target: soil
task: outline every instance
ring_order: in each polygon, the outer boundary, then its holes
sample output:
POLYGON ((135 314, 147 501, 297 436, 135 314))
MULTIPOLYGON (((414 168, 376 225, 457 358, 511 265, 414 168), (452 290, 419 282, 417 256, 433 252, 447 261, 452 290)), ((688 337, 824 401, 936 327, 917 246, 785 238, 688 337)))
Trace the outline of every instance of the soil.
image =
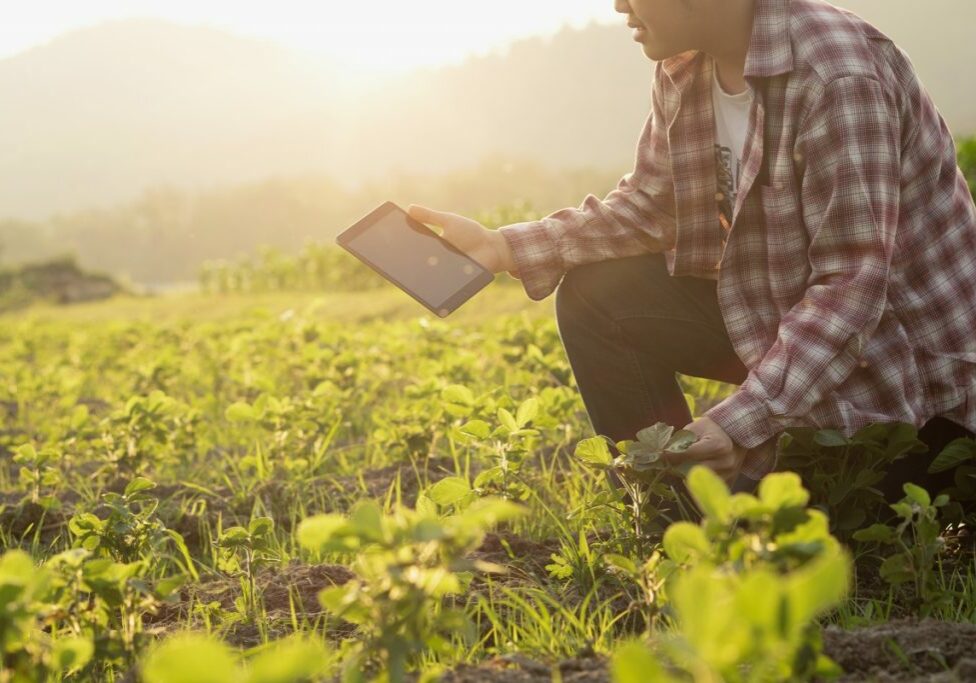
MULTIPOLYGON (((548 573, 545 567, 552 562, 551 555, 559 550, 559 542, 553 539, 541 542, 524 539, 506 532, 487 533, 479 549, 468 555, 472 559, 497 564, 506 568, 507 572, 503 574, 491 574, 491 582, 512 585, 547 577, 548 573)), ((480 584, 485 583, 485 577, 478 575, 475 581, 480 584)))
POLYGON ((65 526, 73 513, 73 499, 57 508, 48 509, 39 504, 23 500, 24 495, 20 493, 2 493, 0 497, 0 528, 13 537, 22 538, 36 533, 40 542, 45 544, 50 543, 66 532, 65 526))
POLYGON ((606 658, 596 656, 577 658, 563 661, 553 665, 548 665, 520 655, 514 655, 494 658, 477 666, 463 665, 439 678, 441 683, 549 683, 554 679, 557 672, 564 683, 608 683, 610 679, 606 658))
MULTIPOLYGON (((874 681, 878 683, 913 682, 942 683, 976 681, 976 625, 925 620, 921 621, 902 620, 851 631, 829 626, 824 632, 824 651, 846 671, 839 682, 874 681)), ((606 658, 597 656, 576 658, 551 665, 520 655, 493 658, 478 665, 462 665, 441 677, 442 683, 541 683, 551 681, 557 669, 563 682, 604 683, 610 681, 606 658)))
MULTIPOLYGON (((282 637, 291 631, 293 602, 297 619, 312 622, 323 616, 324 612, 319 604, 317 595, 324 588, 345 583, 353 578, 352 571, 340 565, 310 565, 294 563, 282 567, 262 569, 256 580, 266 616, 264 623, 265 630, 273 633, 280 631, 282 637)), ((234 601, 240 596, 240 583, 238 578, 223 577, 213 580, 185 586, 180 593, 178 602, 164 605, 154 616, 147 616, 146 623, 159 634, 188 627, 202 628, 200 616, 190 612, 193 605, 217 603, 222 610, 234 611, 234 601)), ((241 622, 232 625, 223 638, 234 646, 249 647, 262 643, 262 635, 254 624, 241 622)), ((338 638, 348 635, 344 631, 333 634, 338 638)))
POLYGON ((906 619, 854 630, 847 631, 831 626, 824 630, 824 651, 847 673, 839 681, 854 681, 875 680, 880 683, 891 681, 976 681, 976 624, 943 622, 930 619, 920 621, 906 619))
MULTIPOLYGON (((401 462, 378 468, 364 471, 361 475, 346 475, 333 478, 325 482, 327 489, 342 499, 352 494, 356 500, 366 497, 383 499, 394 482, 399 476, 401 500, 403 504, 410 507, 414 506, 422 486, 417 474, 426 479, 428 483, 432 483, 443 477, 454 475, 454 462, 450 457, 437 456, 425 459, 419 459, 415 462, 401 462)), ((472 474, 477 473, 477 468, 472 466, 472 474)))

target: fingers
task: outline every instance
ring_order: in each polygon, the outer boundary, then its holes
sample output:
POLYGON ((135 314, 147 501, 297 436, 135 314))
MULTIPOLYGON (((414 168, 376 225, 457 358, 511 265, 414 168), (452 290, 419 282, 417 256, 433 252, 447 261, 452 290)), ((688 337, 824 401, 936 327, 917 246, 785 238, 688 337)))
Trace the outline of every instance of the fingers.
POLYGON ((412 204, 408 206, 407 212, 410 216, 418 221, 443 227, 446 224, 459 217, 452 213, 439 211, 420 205, 412 204))
POLYGON ((725 476, 737 470, 738 464, 736 454, 728 446, 724 439, 720 439, 706 433, 695 443, 686 450, 676 453, 664 453, 663 458, 669 463, 673 465, 688 463, 705 466, 713 470, 721 476, 725 476))

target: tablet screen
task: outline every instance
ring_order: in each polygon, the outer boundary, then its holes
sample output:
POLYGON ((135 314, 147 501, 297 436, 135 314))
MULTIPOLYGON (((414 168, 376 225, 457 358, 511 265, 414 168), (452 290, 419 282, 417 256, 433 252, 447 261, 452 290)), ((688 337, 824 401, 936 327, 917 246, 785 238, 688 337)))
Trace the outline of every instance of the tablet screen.
POLYGON ((416 229, 407 223, 405 216, 395 209, 387 212, 359 234, 349 240, 348 246, 372 261, 375 265, 398 279, 403 285, 434 307, 439 307, 479 276, 479 269, 466 258, 449 249, 430 231, 416 229))

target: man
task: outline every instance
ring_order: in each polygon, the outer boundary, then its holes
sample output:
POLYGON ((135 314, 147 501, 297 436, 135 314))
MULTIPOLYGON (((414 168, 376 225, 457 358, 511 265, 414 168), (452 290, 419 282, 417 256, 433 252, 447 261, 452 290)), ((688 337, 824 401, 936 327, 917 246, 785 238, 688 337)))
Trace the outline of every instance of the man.
POLYGON ((635 167, 604 200, 588 195, 580 207, 492 232, 465 218, 412 205, 412 216, 443 228, 445 237, 494 272, 510 271, 535 301, 547 297, 561 280, 555 302, 559 329, 595 431, 615 439, 633 438, 636 430, 660 420, 679 427, 692 420, 674 371, 741 384, 737 391, 687 426, 700 440, 683 456, 705 464, 744 489, 774 467, 777 435, 793 426, 833 427, 848 435, 871 422, 908 422, 920 427, 931 457, 913 456, 886 485, 900 496, 901 479, 932 485, 924 473, 928 462, 950 439, 976 431, 976 208, 957 164, 952 136, 902 51, 864 19, 820 0, 615 0, 648 58, 656 60, 651 112, 639 140, 635 167))

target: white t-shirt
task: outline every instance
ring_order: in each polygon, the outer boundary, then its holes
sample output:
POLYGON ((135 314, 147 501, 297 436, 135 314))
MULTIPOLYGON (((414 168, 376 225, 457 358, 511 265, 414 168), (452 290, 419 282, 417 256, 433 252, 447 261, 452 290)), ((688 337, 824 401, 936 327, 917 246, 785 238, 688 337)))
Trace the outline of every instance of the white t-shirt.
POLYGON ((713 69, 713 80, 712 95, 715 123, 716 143, 715 148, 718 186, 718 192, 723 198, 718 200, 720 213, 726 220, 722 223, 730 227, 738 188, 739 175, 747 131, 749 117, 753 96, 750 87, 740 94, 730 94, 724 91, 718 80, 718 71, 717 66, 713 69))

